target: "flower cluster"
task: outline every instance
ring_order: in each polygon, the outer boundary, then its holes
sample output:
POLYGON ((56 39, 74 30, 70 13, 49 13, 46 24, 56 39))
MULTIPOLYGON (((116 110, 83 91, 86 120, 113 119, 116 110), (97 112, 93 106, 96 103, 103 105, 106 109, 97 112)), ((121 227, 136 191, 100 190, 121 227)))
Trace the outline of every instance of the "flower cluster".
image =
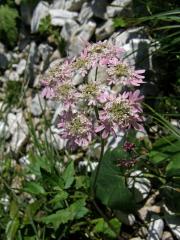
POLYGON ((133 89, 143 83, 144 75, 143 77, 144 70, 136 70, 130 66, 128 64, 124 59, 124 48, 118 48, 112 44, 106 41, 93 44, 88 43, 86 47, 78 57, 68 60, 51 70, 42 82, 43 87, 42 95, 48 99, 52 99, 60 101, 64 107, 64 111, 60 115, 60 121, 58 126, 61 130, 61 136, 66 139, 67 139, 70 146, 87 146, 97 135, 105 139, 109 137, 111 134, 115 135, 119 131, 125 131, 128 129, 133 128, 137 130, 142 130, 143 128, 142 124, 143 120, 141 102, 143 98, 140 94, 139 90, 133 89), (72 81, 75 74, 81 74, 84 79, 83 83, 78 86, 74 86, 72 81), (106 72, 107 78, 103 79, 97 80, 97 73, 99 68, 101 68, 106 72), (92 69, 96 73, 93 79, 88 78, 88 74, 92 69), (121 86, 121 91, 115 90, 117 86, 121 86))

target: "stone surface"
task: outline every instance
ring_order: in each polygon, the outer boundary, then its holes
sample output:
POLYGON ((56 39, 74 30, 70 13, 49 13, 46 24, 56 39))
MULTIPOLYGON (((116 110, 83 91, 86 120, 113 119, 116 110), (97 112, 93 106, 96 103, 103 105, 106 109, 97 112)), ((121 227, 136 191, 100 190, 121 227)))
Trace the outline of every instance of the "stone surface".
POLYGON ((80 53, 85 46, 86 44, 90 39, 94 33, 96 27, 96 23, 94 21, 90 21, 85 24, 84 24, 78 29, 77 30, 71 38, 70 41, 70 45, 68 47, 68 52, 70 57, 72 57, 80 53))
POLYGON ((80 13, 78 17, 78 21, 82 24, 87 22, 92 18, 93 14, 92 8, 90 3, 89 2, 85 2, 82 6, 80 13))
POLYGON ((7 74, 6 78, 8 79, 6 80, 15 81, 19 81, 20 80, 19 75, 17 72, 18 71, 12 71, 8 74, 7 74))
POLYGON ((108 1, 106 0, 92 0, 92 5, 93 15, 96 17, 103 19, 105 19, 106 8, 108 4, 108 1))
POLYGON ((77 28, 78 30, 80 26, 79 25, 75 20, 71 20, 67 22, 63 25, 61 32, 61 34, 60 34, 63 38, 64 39, 67 41, 69 41, 70 40, 72 35, 76 32, 77 28))
POLYGON ((162 240, 174 240, 174 239, 171 233, 167 231, 164 231, 162 236, 162 240))
POLYGON ((33 86, 35 75, 35 69, 34 67, 37 54, 37 47, 35 42, 33 42, 35 41, 31 42, 29 50, 29 54, 28 56, 27 63, 25 71, 25 80, 28 82, 29 86, 33 86))
POLYGON ((177 239, 179 240, 180 238, 180 220, 179 216, 171 215, 166 214, 165 219, 169 227, 176 238, 177 239))
POLYGON ((154 49, 150 48, 150 41, 147 37, 144 32, 144 28, 140 27, 139 28, 135 28, 129 29, 119 33, 114 33, 111 38, 114 43, 119 47, 123 47, 126 51, 126 55, 128 56, 128 62, 133 66, 138 67, 139 63, 141 68, 150 69, 152 68, 152 61, 151 56, 149 59, 149 55, 153 50, 154 49))
POLYGON ((42 43, 42 45, 41 43, 38 47, 38 53, 39 55, 42 60, 42 65, 40 70, 43 72, 48 68, 49 64, 49 60, 51 55, 53 51, 53 48, 47 44, 42 43))
POLYGON ((60 130, 56 128, 53 125, 46 133, 46 137, 49 144, 53 144, 51 145, 58 150, 62 150, 63 149, 66 147, 66 143, 67 141, 63 139, 59 136, 60 130))
POLYGON ((147 178, 143 177, 143 173, 139 170, 138 170, 131 173, 130 176, 127 181, 128 186, 130 189, 132 188, 136 189, 135 194, 136 201, 141 201, 141 200, 146 198, 147 197, 149 193, 151 188, 151 184, 149 180, 147 178))
POLYGON ((18 75, 21 75, 19 76, 23 75, 24 72, 26 68, 27 61, 25 59, 21 59, 17 66, 16 72, 17 70, 18 75))
POLYGON ((7 54, 1 53, 0 54, 0 70, 5 70, 7 68, 8 64, 9 63, 7 58, 6 55, 7 54))
POLYGON ((128 16, 132 11, 131 6, 128 6, 133 2, 130 0, 115 0, 110 4, 111 5, 107 7, 106 17, 108 18, 112 18, 118 15, 123 16, 128 16))
POLYGON ((163 231, 164 227, 164 224, 163 220, 156 216, 155 216, 151 218, 151 221, 149 226, 149 230, 147 238, 147 240, 161 240, 162 238, 163 231))
POLYGON ((21 111, 16 114, 10 113, 8 114, 7 119, 9 130, 12 135, 12 138, 10 142, 10 147, 13 152, 18 153, 26 142, 28 137, 28 127, 25 120, 23 116, 23 114, 21 111))
POLYGON ((45 108, 45 101, 41 96, 41 95, 36 94, 34 98, 32 99, 31 108, 31 112, 33 115, 33 116, 37 117, 41 116, 41 115, 43 112, 45 108))
POLYGON ((49 11, 51 18, 51 24, 54 26, 62 26, 66 23, 72 20, 73 19, 77 19, 78 15, 78 13, 65 10, 59 9, 50 9, 49 11))
POLYGON ((66 1, 68 0, 53 0, 53 4, 52 2, 51 7, 53 9, 64 9, 65 7, 66 1))
POLYGON ((11 135, 9 129, 9 128, 5 122, 1 121, 0 122, 0 140, 4 140, 2 139, 7 140, 10 136, 11 135))
POLYGON ((28 155, 26 155, 22 157, 17 161, 23 166, 26 166, 30 164, 29 156, 28 155))
POLYGON ((65 7, 65 9, 72 11, 79 11, 81 9, 82 5, 86 0, 66 0, 65 7))
POLYGON ((44 1, 40 1, 37 5, 33 13, 33 15, 31 21, 31 32, 34 33, 38 31, 39 25, 42 19, 46 17, 47 15, 48 17, 49 11, 49 5, 48 3, 44 1))
POLYGON ((120 219, 120 221, 127 225, 131 226, 134 225, 134 224, 136 220, 134 215, 132 214, 128 214, 124 212, 117 210, 119 211, 115 211, 115 215, 120 219))
POLYGON ((106 39, 108 37, 114 32, 114 28, 113 21, 114 20, 110 19, 108 20, 100 26, 101 27, 96 28, 95 34, 96 38, 97 41, 106 39))
POLYGON ((151 206, 145 206, 147 205, 144 206, 140 209, 138 211, 139 216, 143 221, 147 219, 149 213, 150 214, 155 213, 159 214, 161 210, 160 206, 155 206, 157 205, 151 206))

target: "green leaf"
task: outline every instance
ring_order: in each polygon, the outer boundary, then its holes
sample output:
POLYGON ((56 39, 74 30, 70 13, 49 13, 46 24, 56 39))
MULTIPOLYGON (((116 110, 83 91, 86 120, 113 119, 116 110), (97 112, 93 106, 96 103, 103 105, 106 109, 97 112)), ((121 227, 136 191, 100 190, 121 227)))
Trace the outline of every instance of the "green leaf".
POLYGON ((90 185, 89 177, 85 176, 77 176, 76 179, 76 186, 75 184, 76 189, 85 188, 83 189, 88 189, 90 185))
POLYGON ((161 188, 160 191, 161 195, 164 200, 165 203, 169 210, 178 214, 180 214, 180 191, 179 184, 176 186, 170 185, 166 185, 161 188))
POLYGON ((64 172, 62 176, 64 180, 65 184, 64 189, 67 189, 71 186, 74 181, 74 176, 75 172, 74 167, 74 163, 72 160, 68 165, 64 172))
POLYGON ((32 194, 46 194, 46 193, 44 189, 39 183, 31 182, 29 183, 27 183, 24 189, 24 191, 28 192, 32 194))
POLYGON ((152 150, 148 155, 151 162, 154 162, 152 163, 157 164, 162 163, 162 162, 167 160, 168 156, 168 155, 158 151, 154 151, 152 150))
POLYGON ((16 218, 18 213, 19 209, 17 202, 13 200, 10 205, 10 215, 11 219, 12 219, 16 218))
POLYGON ((105 222, 103 218, 99 218, 92 221, 92 223, 96 225, 95 226, 93 229, 93 232, 96 233, 101 233, 108 236, 110 238, 117 238, 117 236, 119 233, 121 224, 117 218, 114 218, 109 221, 112 226, 114 227, 114 231, 110 228, 108 224, 105 222))
POLYGON ((47 224, 51 223, 56 229, 62 224, 66 224, 66 223, 75 219, 79 219, 83 217, 87 214, 89 210, 85 207, 85 200, 83 199, 81 199, 72 204, 67 208, 62 210, 57 211, 55 214, 52 214, 46 217, 43 217, 42 220, 44 222, 47 224))
POLYGON ((127 187, 125 181, 124 173, 121 169, 117 167, 117 161, 121 155, 121 152, 118 146, 118 148, 112 151, 108 151, 104 156, 103 161, 102 159, 101 165, 97 179, 96 186, 96 197, 101 200, 101 202, 112 209, 116 210, 120 210, 124 212, 130 213, 134 211, 135 209, 135 204, 134 197, 130 190, 127 187))
POLYGON ((68 198, 68 193, 62 190, 60 191, 62 192, 57 193, 54 198, 50 201, 51 204, 55 204, 65 200, 68 198))
POLYGON ((166 173, 168 177, 176 176, 180 176, 180 152, 176 154, 171 157, 171 161, 168 165, 166 169, 166 173))
POLYGON ((42 201, 36 201, 32 203, 27 206, 24 216, 23 220, 23 224, 30 224, 30 223, 34 217, 34 216, 38 210, 40 210, 43 203, 42 201))
POLYGON ((6 227, 6 234, 7 240, 15 240, 16 238, 16 234, 19 227, 19 220, 18 218, 14 218, 14 219, 9 221, 6 227))

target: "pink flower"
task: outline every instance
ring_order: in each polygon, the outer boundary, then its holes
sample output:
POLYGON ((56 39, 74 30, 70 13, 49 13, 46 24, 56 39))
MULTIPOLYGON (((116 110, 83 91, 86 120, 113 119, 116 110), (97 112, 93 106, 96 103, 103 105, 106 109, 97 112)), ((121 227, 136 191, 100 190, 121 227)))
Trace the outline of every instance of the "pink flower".
POLYGON ((109 129, 113 129, 115 133, 115 128, 119 128, 119 130, 124 130, 132 127, 138 130, 143 119, 141 115, 142 110, 140 107, 139 102, 140 98, 138 94, 140 93, 138 92, 132 93, 124 92, 123 94, 119 94, 118 96, 113 95, 109 95, 109 99, 103 108, 103 109, 100 113, 100 121, 104 126, 104 122, 108 123, 111 128, 109 126, 109 129))
POLYGON ((78 146, 87 147, 88 145, 92 140, 92 138, 94 134, 92 122, 83 114, 81 113, 72 113, 72 111, 67 111, 69 112, 63 112, 63 113, 60 117, 60 122, 58 125, 59 128, 63 130, 62 131, 60 135, 64 138, 68 140, 69 145, 73 147, 74 146, 78 146))
POLYGON ((79 97, 77 90, 70 82, 65 82, 65 81, 63 82, 59 82, 55 88, 54 88, 56 99, 56 100, 60 100, 64 105, 67 110, 72 107, 74 107, 75 103, 75 100, 76 102, 78 95, 79 97))
POLYGON ((83 77, 85 77, 91 67, 91 63, 89 58, 88 57, 87 51, 85 48, 84 50, 78 58, 75 58, 73 62, 72 61, 72 66, 74 70, 74 71, 78 71, 83 77))
POLYGON ((143 83, 144 83, 143 78, 144 80, 144 76, 140 75, 142 74, 146 71, 144 70, 134 70, 125 62, 116 58, 114 58, 109 61, 109 62, 107 70, 108 76, 109 76, 107 80, 110 85, 113 84, 117 84, 119 83, 123 85, 130 86, 138 86, 143 83))
POLYGON ((47 86, 42 90, 41 95, 42 97, 46 97, 48 99, 53 99, 55 96, 54 89, 50 87, 47 86))

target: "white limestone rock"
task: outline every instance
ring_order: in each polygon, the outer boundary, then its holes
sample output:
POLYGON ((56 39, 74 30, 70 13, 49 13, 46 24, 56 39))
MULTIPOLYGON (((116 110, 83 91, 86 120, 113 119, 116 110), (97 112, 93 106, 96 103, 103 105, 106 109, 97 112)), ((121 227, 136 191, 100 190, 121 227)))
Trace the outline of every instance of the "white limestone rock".
POLYGON ((7 119, 8 124, 10 133, 12 134, 12 138, 10 142, 10 147, 13 152, 18 153, 26 142, 28 137, 28 127, 26 122, 23 116, 23 114, 21 111, 16 114, 10 113, 8 114, 7 119))
POLYGON ((42 19, 49 15, 49 4, 45 1, 40 1, 37 5, 33 13, 33 15, 31 21, 31 33, 34 33, 38 31, 39 26, 42 19))

